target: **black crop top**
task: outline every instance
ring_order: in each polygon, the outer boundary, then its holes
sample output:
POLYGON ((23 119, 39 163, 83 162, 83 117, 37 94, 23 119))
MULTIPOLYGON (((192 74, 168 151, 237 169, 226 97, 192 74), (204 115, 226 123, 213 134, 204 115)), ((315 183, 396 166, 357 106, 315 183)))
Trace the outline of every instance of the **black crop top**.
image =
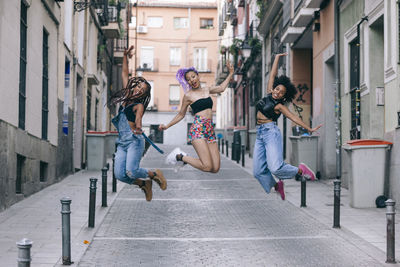
POLYGON ((213 106, 213 102, 211 97, 209 96, 208 98, 204 98, 198 99, 198 100, 194 102, 190 105, 194 114, 198 113, 199 112, 207 109, 211 109, 213 106))
MULTIPOLYGON (((124 112, 126 116, 128 121, 133 122, 135 122, 136 118, 136 112, 133 111, 133 107, 139 103, 134 103, 132 104, 131 104, 126 107, 125 106, 124 112)), ((119 113, 124 107, 122 105, 119 108, 119 113)))
POLYGON ((281 104, 284 102, 281 100, 277 100, 272 97, 272 94, 268 94, 267 96, 262 99, 258 101, 257 106, 256 104, 257 111, 259 111, 265 116, 269 119, 276 121, 280 117, 281 113, 277 114, 278 113, 275 113, 274 109, 277 104, 281 104))

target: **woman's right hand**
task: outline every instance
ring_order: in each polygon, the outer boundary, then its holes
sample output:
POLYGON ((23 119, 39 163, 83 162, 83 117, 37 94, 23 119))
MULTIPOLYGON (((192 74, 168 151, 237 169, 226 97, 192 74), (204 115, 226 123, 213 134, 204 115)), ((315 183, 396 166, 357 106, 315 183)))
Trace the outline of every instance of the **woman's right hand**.
POLYGON ((168 128, 166 125, 162 124, 160 125, 159 126, 159 130, 161 131, 169 129, 168 128))
POLYGON ((133 54, 134 47, 133 45, 128 48, 130 49, 125 49, 124 52, 124 56, 129 56, 127 57, 132 58, 133 54))
POLYGON ((277 57, 286 56, 289 54, 286 52, 284 53, 280 53, 276 55, 277 57))

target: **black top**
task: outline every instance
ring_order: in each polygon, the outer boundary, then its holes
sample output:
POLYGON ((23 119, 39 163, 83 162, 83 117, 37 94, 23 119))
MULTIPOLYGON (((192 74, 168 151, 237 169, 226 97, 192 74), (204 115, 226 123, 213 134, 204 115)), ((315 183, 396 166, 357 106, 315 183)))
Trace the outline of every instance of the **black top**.
POLYGON ((136 113, 137 112, 133 111, 133 107, 139 103, 134 103, 132 104, 131 104, 124 108, 122 105, 119 108, 119 112, 123 109, 128 121, 133 122, 135 122, 136 117, 136 113))
POLYGON ((211 97, 209 96, 208 98, 204 98, 198 99, 198 100, 194 102, 190 105, 192 109, 194 114, 198 113, 199 112, 213 107, 213 102, 211 97))
POLYGON ((257 106, 256 104, 257 111, 259 111, 265 116, 269 119, 276 121, 280 117, 281 113, 277 114, 278 113, 275 113, 274 109, 277 104, 281 104, 284 102, 281 100, 277 100, 272 97, 272 94, 268 94, 267 96, 262 99, 258 101, 257 106))

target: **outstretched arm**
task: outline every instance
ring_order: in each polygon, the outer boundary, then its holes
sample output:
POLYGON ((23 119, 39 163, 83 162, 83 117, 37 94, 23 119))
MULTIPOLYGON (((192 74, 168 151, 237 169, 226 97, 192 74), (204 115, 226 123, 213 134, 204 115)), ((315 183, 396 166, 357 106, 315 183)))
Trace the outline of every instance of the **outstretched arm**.
POLYGON ((166 125, 162 124, 159 126, 159 130, 165 130, 181 121, 185 116, 189 105, 189 101, 185 95, 183 98, 181 108, 178 114, 166 125))
POLYGON ((129 72, 128 61, 127 57, 132 58, 134 48, 133 44, 129 49, 125 49, 124 54, 122 65, 122 81, 123 87, 126 87, 128 83, 129 77, 129 72))
POLYGON ((285 56, 288 54, 286 53, 281 53, 276 55, 273 63, 269 77, 269 79, 267 87, 267 94, 271 93, 273 88, 274 81, 278 71, 278 65, 280 57, 285 56))
POLYGON ((234 72, 234 68, 232 64, 228 61, 227 60, 226 66, 228 67, 229 73, 229 74, 225 80, 218 86, 214 86, 209 89, 209 93, 212 94, 220 93, 224 92, 224 91, 228 85, 232 77, 234 72))
POLYGON ((285 106, 281 104, 279 104, 275 107, 278 108, 280 112, 292 121, 300 126, 304 128, 310 132, 314 132, 319 129, 322 125, 323 124, 321 124, 314 128, 311 128, 302 121, 299 117, 294 114, 285 106))

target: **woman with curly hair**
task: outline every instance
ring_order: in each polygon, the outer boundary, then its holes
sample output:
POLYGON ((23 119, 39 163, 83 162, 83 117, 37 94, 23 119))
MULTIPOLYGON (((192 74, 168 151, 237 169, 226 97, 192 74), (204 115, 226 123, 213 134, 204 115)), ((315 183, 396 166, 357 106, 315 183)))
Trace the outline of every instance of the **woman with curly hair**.
POLYGON ((306 164, 302 163, 297 167, 288 164, 283 161, 282 138, 280 131, 277 125, 277 118, 282 114, 295 123, 306 129, 311 133, 319 129, 322 125, 312 128, 307 125, 297 116, 290 111, 284 104, 291 103, 297 92, 295 87, 287 76, 282 75, 276 78, 280 57, 288 55, 286 52, 275 56, 268 83, 267 90, 267 96, 260 100, 256 105, 257 111, 257 135, 254 147, 253 160, 253 173, 255 177, 260 183, 266 192, 270 194, 270 190, 273 186, 277 192, 280 193, 282 200, 285 200, 284 185, 282 179, 290 179, 296 176, 304 176, 311 180, 315 180, 315 174, 306 164), (276 176, 279 180, 277 183, 272 175, 276 176))
POLYGON ((170 153, 167 158, 167 163, 174 164, 182 163, 183 164, 188 164, 202 171, 216 173, 220 170, 220 156, 212 122, 212 110, 213 102, 210 95, 220 93, 224 91, 233 75, 234 67, 227 61, 227 67, 230 73, 225 80, 219 86, 202 87, 200 81, 198 71, 193 67, 179 69, 176 75, 177 79, 183 88, 185 93, 183 99, 180 111, 167 125, 160 125, 159 130, 165 130, 179 122, 185 117, 189 104, 194 114, 194 121, 189 131, 189 138, 199 158, 190 157, 178 148, 177 148, 170 153))
POLYGON ((111 95, 108 104, 110 106, 119 103, 120 105, 118 115, 111 120, 118 132, 119 136, 116 144, 118 149, 115 154, 114 167, 114 173, 116 178, 121 181, 130 184, 138 185, 144 192, 147 201, 151 201, 152 197, 152 181, 155 181, 163 191, 167 188, 167 182, 162 173, 159 169, 152 171, 147 170, 139 167, 140 161, 142 157, 144 149, 144 139, 142 135, 142 118, 151 98, 151 86, 143 77, 135 77, 129 78, 127 57, 131 58, 134 47, 132 45, 129 49, 124 51, 122 70, 122 82, 125 87, 111 95), (148 177, 151 179, 146 179, 148 177))

